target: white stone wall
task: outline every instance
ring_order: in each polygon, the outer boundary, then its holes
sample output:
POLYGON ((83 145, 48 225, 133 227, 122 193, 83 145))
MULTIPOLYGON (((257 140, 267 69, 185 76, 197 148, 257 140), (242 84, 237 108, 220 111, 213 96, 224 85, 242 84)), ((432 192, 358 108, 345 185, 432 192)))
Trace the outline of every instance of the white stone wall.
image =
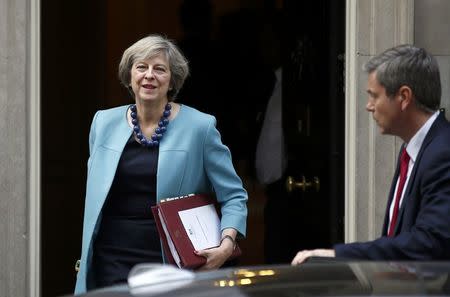
POLYGON ((446 109, 446 116, 450 120, 450 1, 446 0, 415 0, 414 37, 414 41, 416 45, 423 47, 436 56, 440 67, 441 75, 442 92, 441 106, 446 109))
POLYGON ((28 74, 27 55, 28 35, 27 22, 28 0, 0 0, 0 237, 0 296, 27 296, 28 235, 27 216, 27 148, 28 144, 27 135, 27 96, 28 74))
POLYGON ((402 141, 398 138, 380 135, 378 130, 369 113, 364 110, 367 100, 366 89, 367 77, 361 69, 362 65, 371 57, 392 46, 404 43, 411 43, 423 47, 436 56, 440 66, 443 91, 442 107, 446 108, 447 118, 450 118, 450 2, 446 0, 347 0, 347 88, 346 99, 347 108, 346 115, 346 170, 347 174, 346 189, 346 242, 363 241, 377 238, 381 232, 389 188, 394 171, 398 151, 402 141))
POLYGON ((395 45, 403 43, 411 43, 413 38, 413 0, 347 0, 347 52, 346 121, 346 170, 347 174, 346 191, 346 242, 364 241, 376 238, 380 235, 385 211, 387 197, 401 140, 390 136, 381 136, 371 114, 366 111, 367 96, 366 92, 367 76, 362 70, 363 64, 375 55, 395 45))

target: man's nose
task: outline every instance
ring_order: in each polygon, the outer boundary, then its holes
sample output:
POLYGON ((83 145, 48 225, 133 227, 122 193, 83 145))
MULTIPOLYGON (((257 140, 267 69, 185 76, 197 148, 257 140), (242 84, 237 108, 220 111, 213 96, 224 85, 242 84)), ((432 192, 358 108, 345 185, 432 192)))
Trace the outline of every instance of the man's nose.
POLYGON ((366 105, 366 109, 368 112, 372 112, 373 110, 373 104, 370 99, 369 99, 366 105))

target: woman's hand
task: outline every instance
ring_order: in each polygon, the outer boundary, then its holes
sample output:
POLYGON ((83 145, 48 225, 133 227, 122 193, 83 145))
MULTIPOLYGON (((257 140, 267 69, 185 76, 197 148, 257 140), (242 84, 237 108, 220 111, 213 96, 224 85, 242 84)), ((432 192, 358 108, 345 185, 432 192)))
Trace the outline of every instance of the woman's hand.
POLYGON ((195 251, 196 255, 206 257, 206 262, 203 266, 198 269, 199 271, 204 270, 211 270, 220 268, 225 262, 232 254, 234 250, 235 246, 235 240, 237 233, 236 229, 229 228, 222 231, 222 238, 220 246, 213 248, 203 250, 195 251))

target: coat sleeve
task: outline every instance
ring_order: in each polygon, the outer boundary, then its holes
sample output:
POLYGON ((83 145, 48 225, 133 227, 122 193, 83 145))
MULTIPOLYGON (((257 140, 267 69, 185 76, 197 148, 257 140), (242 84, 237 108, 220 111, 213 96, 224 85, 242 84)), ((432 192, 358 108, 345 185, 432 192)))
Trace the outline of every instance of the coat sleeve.
POLYGON ((207 130, 204 142, 204 165, 207 176, 213 187, 218 201, 221 205, 221 230, 228 228, 233 228, 237 230, 240 236, 245 236, 246 232, 247 206, 247 193, 243 187, 242 183, 233 166, 232 161, 231 154, 227 146, 222 143, 219 131, 216 128, 216 121, 214 117, 211 117, 207 130))
MULTIPOLYGON (((415 206, 417 214, 411 219, 409 226, 402 226, 399 234, 393 237, 382 237, 373 241, 362 243, 341 244, 334 246, 336 257, 358 259, 387 260, 427 260, 450 259, 450 142, 446 139, 439 141, 427 153, 420 162, 417 174, 415 188, 410 199, 404 203, 410 203, 409 207, 415 206)), ((407 215, 405 210, 404 216, 407 215)))

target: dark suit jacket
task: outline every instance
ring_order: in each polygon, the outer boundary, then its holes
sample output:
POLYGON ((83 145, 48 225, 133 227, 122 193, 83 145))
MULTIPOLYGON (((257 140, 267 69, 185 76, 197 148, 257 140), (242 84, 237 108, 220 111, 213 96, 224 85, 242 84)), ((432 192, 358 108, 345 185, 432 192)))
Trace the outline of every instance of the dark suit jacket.
POLYGON ((389 217, 389 209, 399 172, 399 164, 397 167, 389 195, 382 236, 376 240, 362 243, 339 244, 334 246, 336 257, 354 259, 389 260, 427 260, 450 259, 450 125, 445 118, 442 112, 434 122, 425 138, 417 156, 403 199, 393 237, 386 237, 389 217))

